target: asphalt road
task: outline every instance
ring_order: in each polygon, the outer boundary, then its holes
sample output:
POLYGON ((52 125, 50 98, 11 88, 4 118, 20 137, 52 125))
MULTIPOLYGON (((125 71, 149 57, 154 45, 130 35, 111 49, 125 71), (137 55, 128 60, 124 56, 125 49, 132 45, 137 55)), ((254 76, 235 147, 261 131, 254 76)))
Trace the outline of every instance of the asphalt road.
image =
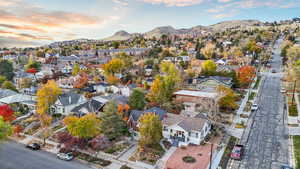
POLYGON ((55 155, 44 151, 33 151, 25 148, 24 145, 19 144, 14 142, 7 142, 3 144, 1 142, 0 147, 0 169, 90 169, 89 167, 83 164, 82 164, 75 160, 71 161, 64 161, 57 159, 55 155))
POLYGON ((234 169, 278 169, 284 164, 288 164, 289 157, 288 150, 288 132, 286 124, 286 117, 283 112, 284 100, 283 96, 280 92, 281 86, 280 80, 281 76, 280 75, 281 67, 280 46, 281 40, 278 40, 274 48, 273 62, 271 64, 271 70, 275 69, 277 73, 267 73, 263 75, 264 79, 262 82, 262 88, 257 101, 259 108, 250 118, 253 118, 253 122, 250 127, 251 127, 249 135, 242 137, 247 137, 245 145, 245 152, 243 160, 240 162, 235 161, 231 168, 234 169))

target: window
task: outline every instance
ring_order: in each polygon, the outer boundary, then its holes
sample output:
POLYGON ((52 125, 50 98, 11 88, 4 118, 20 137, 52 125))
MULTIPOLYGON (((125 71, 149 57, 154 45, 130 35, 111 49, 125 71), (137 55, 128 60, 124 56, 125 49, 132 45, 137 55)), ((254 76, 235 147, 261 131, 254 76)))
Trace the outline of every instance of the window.
POLYGON ((168 131, 167 126, 164 126, 163 129, 164 131, 168 131))
POLYGON ((171 134, 173 131, 171 128, 170 130, 171 134))
POLYGON ((188 136, 191 136, 191 132, 188 132, 188 136))
POLYGON ((196 133, 196 138, 198 138, 198 133, 196 133))
POLYGON ((187 139, 188 143, 190 140, 188 137, 187 139))

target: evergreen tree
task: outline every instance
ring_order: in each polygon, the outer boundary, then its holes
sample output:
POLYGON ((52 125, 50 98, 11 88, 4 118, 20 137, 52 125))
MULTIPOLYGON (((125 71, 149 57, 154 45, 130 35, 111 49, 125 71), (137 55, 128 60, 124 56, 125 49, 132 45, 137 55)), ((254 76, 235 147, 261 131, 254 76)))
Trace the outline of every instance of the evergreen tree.
POLYGON ((101 132, 111 140, 114 140, 123 135, 127 133, 127 128, 125 123, 122 119, 122 118, 118 113, 118 108, 117 104, 113 101, 111 102, 110 102, 104 107, 104 111, 101 116, 101 120, 100 127, 101 132))

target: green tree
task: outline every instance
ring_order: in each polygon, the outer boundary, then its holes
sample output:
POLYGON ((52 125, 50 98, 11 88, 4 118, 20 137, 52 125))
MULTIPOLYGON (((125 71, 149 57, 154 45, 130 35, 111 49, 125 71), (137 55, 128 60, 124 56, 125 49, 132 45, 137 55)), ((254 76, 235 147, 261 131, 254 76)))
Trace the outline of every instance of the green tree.
POLYGON ((12 80, 14 76, 14 72, 13 65, 10 61, 6 60, 0 60, 0 75, 6 77, 7 80, 12 80))
POLYGON ((217 67, 213 60, 208 60, 204 62, 203 62, 201 66, 202 66, 202 74, 207 75, 214 75, 216 72, 217 67))
POLYGON ((79 117, 74 116, 69 116, 64 119, 64 122, 66 125, 69 133, 73 136, 81 138, 90 138, 94 137, 99 134, 101 130, 100 131, 99 124, 100 126, 100 121, 95 114, 91 113, 79 118, 79 117))
POLYGON ((131 109, 134 109, 143 110, 145 106, 145 93, 140 89, 134 89, 129 98, 129 105, 131 109))
POLYGON ((8 136, 10 136, 12 133, 13 132, 12 127, 10 124, 4 121, 2 116, 0 116, 0 142, 6 140, 8 136))
POLYGON ((138 129, 140 134, 139 145, 142 147, 151 147, 159 144, 159 143, 162 138, 162 124, 160 120, 159 121, 159 116, 154 113, 149 113, 142 115, 139 119, 139 129, 138 129))
POLYGON ((4 82, 7 80, 5 76, 1 76, 0 74, 0 87, 3 83, 4 82))
POLYGON ((101 132, 111 140, 114 140, 123 135, 127 133, 127 128, 125 123, 122 119, 122 118, 118 113, 118 108, 117 104, 113 101, 105 105, 103 113, 101 115, 101 121, 100 126, 101 132))
POLYGON ((75 63, 73 67, 72 75, 75 76, 79 73, 80 69, 80 68, 79 64, 75 63))
POLYGON ((1 86, 1 88, 8 89, 12 90, 17 92, 18 91, 13 83, 9 81, 4 81, 1 86))

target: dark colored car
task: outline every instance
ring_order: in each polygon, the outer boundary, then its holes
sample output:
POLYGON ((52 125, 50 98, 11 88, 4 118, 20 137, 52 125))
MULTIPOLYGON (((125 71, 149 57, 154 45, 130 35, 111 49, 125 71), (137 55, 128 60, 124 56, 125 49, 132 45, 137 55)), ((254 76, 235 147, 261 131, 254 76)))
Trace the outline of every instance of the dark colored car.
POLYGON ((276 73, 276 70, 274 69, 273 68, 272 73, 276 73))
POLYGON ((37 143, 33 143, 26 145, 26 148, 28 148, 32 150, 40 150, 41 146, 37 143))
POLYGON ((233 148, 232 152, 231 153, 231 158, 237 160, 242 160, 242 158, 244 150, 244 146, 242 145, 235 145, 233 148))
POLYGON ((286 165, 282 165, 281 168, 282 169, 293 169, 293 168, 286 165))

